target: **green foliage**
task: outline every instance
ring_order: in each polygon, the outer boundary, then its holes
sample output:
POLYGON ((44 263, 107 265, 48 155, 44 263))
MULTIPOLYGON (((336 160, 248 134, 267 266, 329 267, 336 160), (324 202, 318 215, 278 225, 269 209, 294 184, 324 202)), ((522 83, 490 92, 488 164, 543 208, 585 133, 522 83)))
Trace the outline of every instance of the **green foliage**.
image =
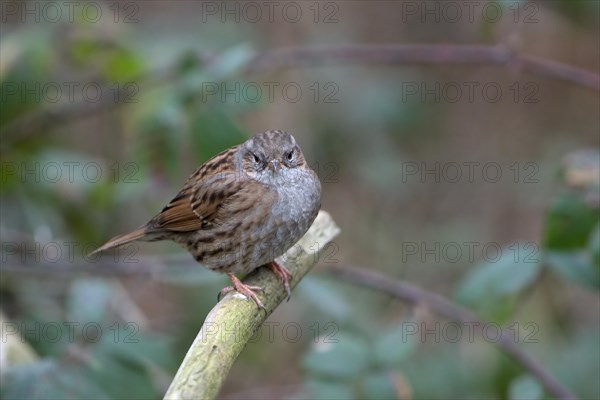
MULTIPOLYGON (((136 322, 123 320, 112 316, 115 306, 127 307, 114 284, 102 279, 78 279, 70 283, 65 301, 66 309, 64 317, 48 315, 48 303, 39 299, 26 303, 33 320, 21 321, 25 336, 37 350, 40 360, 34 363, 12 368, 3 377, 2 398, 61 398, 65 399, 86 398, 153 398, 161 396, 160 388, 155 385, 156 374, 164 374, 173 367, 172 351, 168 347, 164 338, 144 332, 136 322), (115 298, 121 299, 119 304, 115 304, 115 298), (30 385, 37 381, 40 385, 30 385)), ((44 298, 43 291, 39 291, 40 296, 44 298)))
POLYGON ((299 286, 297 290, 303 295, 314 309, 331 317, 336 321, 340 323, 347 323, 356 326, 361 324, 362 313, 358 313, 359 323, 354 325, 353 320, 357 318, 355 310, 352 306, 346 299, 343 293, 338 286, 328 281, 311 276, 307 276, 303 281, 303 285, 299 286))
POLYGON ((145 64, 136 52, 124 48, 119 44, 112 41, 101 40, 95 36, 90 38, 81 38, 73 41, 68 48, 71 61, 77 66, 81 68, 88 68, 93 67, 98 69, 101 77, 108 83, 112 83, 119 82, 123 83, 138 78, 145 68, 145 64))
POLYGON ((397 367, 400 363, 409 358, 417 349, 419 342, 420 335, 409 334, 404 321, 399 324, 395 325, 383 331, 374 343, 373 354, 375 363, 383 367, 392 369, 397 367))
POLYGON ((502 248, 497 258, 478 266, 465 276, 456 293, 457 300, 475 310, 481 315, 487 319, 499 321, 505 321, 509 319, 517 303, 517 296, 531 284, 539 274, 541 266, 537 248, 531 244, 523 243, 516 243, 509 247, 502 248))
POLYGON ((310 347, 302 358, 302 366, 307 374, 304 386, 313 398, 378 398, 387 397, 396 391, 394 383, 395 377, 411 358, 418 348, 420 336, 414 334, 415 321, 398 321, 387 327, 380 326, 379 322, 370 322, 357 307, 361 302, 349 302, 349 293, 342 286, 309 275, 298 288, 301 296, 309 302, 313 308, 326 316, 325 321, 332 317, 337 322, 328 328, 324 323, 322 335, 310 347), (377 325, 378 329, 363 329, 377 325))
POLYGON ((582 285, 590 287, 594 289, 600 289, 600 272, 594 265, 589 253, 585 251, 548 251, 545 256, 544 260, 546 265, 564 279, 582 285))
POLYGON ((531 376, 527 375, 518 378, 511 382, 509 389, 509 396, 510 400, 533 400, 542 399, 544 394, 543 390, 538 381, 531 376))
POLYGON ((303 361, 303 366, 314 374, 326 378, 351 380, 359 377, 363 375, 368 365, 368 360, 369 356, 365 344, 361 342, 361 338, 351 335, 343 334, 330 343, 326 342, 314 347, 312 351, 306 354, 303 361))
POLYGON ((195 151, 196 158, 200 160, 206 160, 225 149, 244 141, 245 136, 239 128, 235 125, 230 117, 218 111, 212 112, 198 112, 193 118, 191 124, 193 147, 195 151))
POLYGON ((361 398, 366 399, 395 399, 399 397, 393 381, 394 375, 389 372, 377 372, 367 376, 363 381, 361 387, 361 398))
MULTIPOLYGON (((544 234, 544 245, 546 250, 544 257, 545 264, 553 271, 566 280, 596 289, 600 289, 600 259, 599 255, 600 243, 600 235, 599 210, 590 205, 586 198, 589 192, 571 190, 559 194, 552 202, 547 213, 544 234)), ((598 168, 598 157, 596 153, 595 161, 592 157, 592 168, 598 168)), ((592 192, 597 191, 591 188, 592 192)))
MULTIPOLYGON (((105 108, 79 101, 42 102, 33 94, 5 96, 1 103, 2 155, 0 201, 2 242, 99 242, 142 223, 169 199, 198 164, 247 137, 249 128, 279 123, 297 133, 310 164, 334 164, 337 182, 324 182, 323 202, 343 228, 339 260, 384 270, 435 291, 445 291, 482 317, 511 327, 513 320, 537 323, 541 340, 535 346, 518 342, 518 346, 535 354, 554 375, 583 398, 599 398, 600 352, 594 299, 600 286, 600 228, 597 203, 597 148, 589 151, 591 161, 581 168, 589 182, 584 190, 569 183, 553 198, 535 196, 555 190, 547 181, 528 193, 522 185, 483 184, 427 185, 415 175, 405 182, 405 160, 461 161, 506 155, 543 157, 543 170, 559 169, 558 157, 573 145, 589 144, 597 139, 582 110, 561 143, 549 100, 540 113, 527 107, 527 131, 519 131, 519 117, 491 103, 501 114, 487 115, 484 102, 458 108, 401 92, 402 83, 421 82, 467 82, 474 70, 461 66, 437 68, 333 65, 247 75, 246 68, 257 52, 297 37, 321 43, 323 38, 314 33, 279 35, 280 23, 258 32, 253 24, 200 23, 193 14, 181 30, 165 36, 153 28, 138 33, 139 26, 112 23, 113 8, 106 8, 104 24, 84 23, 11 26, 2 38, 1 78, 3 95, 21 83, 30 88, 49 82, 93 82, 102 85, 105 96, 114 96, 113 88, 132 82, 138 90, 133 103, 115 102, 105 108), (450 235, 474 237, 481 232, 515 232, 515 227, 536 226, 544 209, 543 230, 539 236, 540 250, 522 242, 502 248, 502 257, 475 265, 430 272, 427 267, 406 271, 395 256, 400 235, 419 236, 458 220, 450 235), (312 99, 311 84, 336 83, 340 103, 289 104, 277 97, 274 104, 209 93, 209 88, 261 81, 293 80, 302 84, 305 99, 312 99), (58 181, 25 179, 3 167, 11 163, 47 164, 98 163, 104 175, 98 180, 84 179, 79 169, 72 180, 64 173, 58 181), (505 198, 504 206, 483 208, 485 215, 475 214, 473 204, 487 204, 492 194, 505 198), (497 128, 506 139, 488 144, 479 133, 491 134, 497 128), (528 202, 524 212, 503 216, 525 197, 528 202), (8 128, 22 121, 42 121, 15 131, 8 128), (206 50, 215 57, 198 58, 206 50), (454 74, 466 70, 465 80, 454 74), (550 287, 545 272, 554 276, 550 287), (542 121, 535 132, 536 115, 542 121)), ((121 289, 111 278, 83 278, 77 273, 36 274, 3 271, 19 263, 4 262, 0 287, 3 311, 26 327, 56 323, 64 328, 58 341, 23 334, 40 358, 37 362, 12 368, 2 377, 1 398, 159 398, 226 278, 198 267, 186 253, 184 260, 167 260, 168 271, 117 278, 129 290, 136 291, 140 282, 153 281, 149 293, 136 293, 136 305, 152 315, 150 326, 161 325, 171 317, 166 335, 122 316, 121 289), (70 340, 64 322, 100 324, 104 332, 98 341, 84 337, 79 329, 70 340), (184 294, 175 310, 161 308, 165 294, 184 294)), ((491 343, 462 340, 457 344, 424 340, 420 333, 408 336, 407 323, 421 323, 410 309, 384 297, 312 275, 295 290, 288 314, 308 325, 321 320, 336 328, 312 341, 274 348, 269 342, 241 362, 229 381, 230 388, 277 385, 276 378, 291 372, 304 376, 304 398, 363 399, 408 397, 417 398, 490 398, 535 399, 548 397, 534 378, 503 357, 491 343)), ((553 9, 577 22, 577 34, 569 38, 585 44, 587 30, 597 24, 598 2, 565 1, 529 6, 553 9)), ((480 20, 470 31, 492 44, 501 25, 480 20)), ((517 6, 520 21, 532 10, 521 1, 500 4, 506 23, 517 6)), ((350 26, 326 24, 344 39, 361 34, 349 12, 350 26)), ((551 86, 540 95, 560 98, 560 110, 580 107, 551 86)), ((478 70, 478 78, 503 84, 496 67, 478 70)), ((56 263, 56 270, 83 267, 80 253, 74 262, 56 263)), ((147 254, 175 251, 176 245, 157 245, 147 254)), ((527 27, 544 32, 548 19, 527 27)), ((514 95, 513 86, 505 85, 504 98, 514 95)), ((565 32, 563 19, 550 18, 565 32)), ((431 36, 443 23, 428 26, 431 36)), ((369 27, 369 37, 382 33, 369 27)))
POLYGON ((590 234, 590 239, 588 244, 588 248, 590 253, 597 272, 600 274, 600 224, 598 224, 591 235, 590 234))
POLYGON ((584 24, 593 25, 597 20, 592 16, 597 16, 599 11, 599 5, 597 2, 576 0, 577 1, 562 1, 554 3, 550 3, 550 6, 556 8, 562 14, 571 19, 573 24, 580 26, 584 24))
POLYGON ((344 400, 352 400, 357 398, 352 389, 348 385, 344 383, 330 382, 318 380, 310 380, 306 382, 306 388, 311 398, 338 400, 336 399, 344 400))
POLYGON ((3 399, 40 399, 45 398, 76 399, 87 398, 108 399, 112 398, 99 385, 86 377, 86 371, 77 365, 62 366, 59 360, 43 360, 38 362, 14 368, 5 376, 6 382, 0 390, 3 399))
POLYGON ((3 37, 3 60, 7 53, 13 53, 14 59, 10 68, 2 68, 1 84, 2 88, 2 111, 0 115, 0 126, 4 126, 16 118, 34 110, 40 106, 41 102, 37 101, 35 92, 27 94, 21 90, 21 85, 26 85, 30 90, 34 88, 36 83, 45 82, 50 74, 53 62, 52 51, 50 44, 51 35, 45 35, 43 31, 33 29, 25 34, 12 36, 9 40, 3 37))
POLYGON ((253 57, 255 53, 248 44, 243 44, 228 49, 221 53, 219 59, 215 64, 211 66, 210 73, 211 77, 218 80, 223 80, 228 77, 241 71, 253 57))
POLYGON ((136 78, 143 72, 144 64, 134 52, 129 51, 122 49, 113 52, 107 57, 107 61, 102 70, 102 74, 107 82, 126 82, 136 78))
MULTIPOLYGON (((43 232, 43 240, 72 241, 78 244, 74 262, 67 263, 67 268, 81 261, 81 244, 106 240, 108 234, 131 228, 131 220, 118 226, 131 207, 119 209, 122 204, 147 204, 155 210, 166 194, 149 195, 154 189, 153 180, 181 181, 201 162, 227 147, 243 141, 246 136, 234 122, 237 113, 218 101, 207 108, 197 103, 196 92, 191 103, 186 103, 193 88, 181 90, 180 84, 194 77, 218 81, 238 72, 252 55, 248 46, 235 47, 208 70, 203 64, 182 57, 178 72, 182 78, 156 87, 155 75, 144 75, 148 70, 159 71, 158 64, 147 59, 134 47, 127 47, 119 36, 109 33, 97 36, 93 30, 71 35, 67 41, 61 43, 61 52, 53 51, 52 36, 42 30, 21 36, 15 35, 11 38, 17 55, 9 68, 2 68, 3 90, 15 82, 23 82, 28 88, 35 87, 36 82, 90 81, 103 86, 103 96, 112 96, 130 82, 136 90, 128 99, 135 102, 117 102, 114 106, 124 110, 124 118, 110 140, 98 140, 91 134, 74 135, 73 145, 66 147, 48 133, 37 138, 3 137, 12 152, 3 153, 2 184, 2 227, 27 232, 43 232), (24 180, 19 169, 21 165, 44 167, 51 163, 61 166, 70 163, 98 166, 101 176, 96 179, 76 168, 72 177, 62 168, 57 179, 39 172, 24 180), (61 74, 61 67, 88 74, 66 79, 61 74), (16 174, 4 167, 5 163, 17 166, 16 174), (150 81, 149 90, 138 90, 150 81)), ((115 313, 115 299, 120 295, 112 282, 104 279, 75 279, 57 288, 54 279, 42 286, 37 279, 19 281, 16 299, 20 310, 18 322, 30 328, 40 324, 58 324, 62 329, 60 338, 54 342, 43 336, 24 336, 41 358, 37 363, 13 368, 3 377, 2 398, 157 398, 163 396, 164 386, 177 368, 173 355, 185 349, 170 349, 173 338, 152 334, 135 322, 124 320, 115 313), (82 336, 81 327, 87 324, 100 327, 103 333, 98 340, 82 336), (71 322, 78 324, 71 339, 65 330, 71 322), (63 294, 60 302, 50 287, 63 294)), ((199 268, 194 263, 193 268, 174 268, 162 277, 165 284, 205 287, 201 301, 206 307, 214 301, 217 287, 224 285, 223 277, 199 268)), ((21 116, 34 112, 69 112, 64 102, 55 104, 31 96, 9 96, 3 101, 0 122, 3 128, 21 116)), ((188 328, 193 332, 197 330, 196 323, 188 328)))
POLYGON ((595 210, 586 203, 581 193, 569 191, 562 193, 553 200, 548 210, 546 220, 546 224, 544 232, 544 247, 554 250, 565 250, 581 248, 587 244, 591 233, 594 228, 598 223, 598 210, 595 210))
POLYGON ((158 108, 155 112, 144 116, 140 119, 136 135, 136 160, 150 173, 160 174, 167 172, 169 176, 175 176, 179 172, 178 165, 179 152, 182 146, 183 138, 183 128, 181 120, 183 116, 182 111, 177 101, 167 98, 158 108))
MULTIPOLYGON (((413 398, 436 398, 440 399, 461 397, 477 399, 494 397, 494 383, 501 379, 503 371, 498 364, 498 353, 486 344, 465 343, 464 346, 450 346, 442 344, 436 344, 428 352, 424 352, 407 363, 403 371, 406 380, 412 389, 413 398)), ((499 393, 495 397, 501 397, 499 393)))

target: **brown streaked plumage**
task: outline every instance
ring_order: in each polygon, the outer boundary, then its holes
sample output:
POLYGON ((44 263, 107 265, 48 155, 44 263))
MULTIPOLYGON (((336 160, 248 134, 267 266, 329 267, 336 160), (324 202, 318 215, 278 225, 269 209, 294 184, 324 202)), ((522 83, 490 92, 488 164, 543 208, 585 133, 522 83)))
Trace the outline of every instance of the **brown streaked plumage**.
POLYGON ((300 148, 291 134, 277 130, 273 130, 257 134, 242 144, 230 148, 218 154, 199 167, 188 179, 177 195, 150 221, 135 231, 115 237, 94 252, 104 251, 134 241, 173 240, 187 249, 197 261, 216 271, 227 273, 232 281, 233 287, 225 288, 221 293, 236 290, 253 299, 259 307, 264 307, 254 292, 261 289, 242 284, 233 274, 248 273, 262 265, 269 265, 282 279, 289 298, 289 272, 273 261, 288 249, 308 230, 319 210, 321 187, 317 176, 306 163, 300 148))

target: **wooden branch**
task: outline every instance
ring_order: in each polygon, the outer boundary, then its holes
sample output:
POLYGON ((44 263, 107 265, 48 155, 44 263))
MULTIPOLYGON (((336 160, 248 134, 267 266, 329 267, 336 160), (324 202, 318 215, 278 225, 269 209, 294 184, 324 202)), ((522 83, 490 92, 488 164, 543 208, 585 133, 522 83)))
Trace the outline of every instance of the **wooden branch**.
MULTIPOLYGON (((444 65, 449 64, 498 65, 574 84, 596 91, 600 91, 600 75, 591 71, 553 61, 531 56, 520 55, 506 46, 434 44, 403 44, 373 45, 350 44, 348 45, 314 46, 303 46, 275 49, 258 54, 247 63, 245 71, 248 74, 267 73, 283 68, 337 64, 393 64, 397 65, 426 64, 444 65)), ((23 139, 49 130, 60 123, 108 111, 116 107, 118 103, 111 101, 111 96, 107 96, 103 101, 96 103, 87 102, 80 104, 57 105, 53 108, 42 109, 17 118, 0 130, 0 134, 6 142, 23 139)), ((149 73, 140 86, 141 91, 157 85, 163 85, 177 78, 176 67, 170 67, 166 70, 149 73)), ((198 54, 198 59, 209 66, 219 60, 218 55, 198 54)), ((2 150, 5 151, 7 145, 2 143, 2 150)))
MULTIPOLYGON (((236 292, 229 293, 210 311, 199 333, 192 344, 177 372, 164 398, 173 400, 178 399, 204 399, 216 397, 232 365, 251 337, 261 326, 266 319, 286 297, 281 281, 268 268, 261 268, 246 279, 243 283, 264 287, 264 293, 258 295, 266 308, 266 312, 258 308, 253 301, 236 292)), ((328 213, 321 211, 305 236, 283 256, 277 260, 288 268, 293 275, 290 285, 294 288, 318 260, 319 252, 339 233, 339 229, 335 224, 328 213)))
MULTIPOLYGON (((361 268, 339 265, 332 265, 326 270, 337 278, 345 280, 359 286, 370 288, 415 305, 423 305, 433 312, 446 318, 454 321, 484 326, 485 322, 469 310, 456 304, 437 294, 428 291, 404 281, 395 280, 366 268, 361 268)), ((575 394, 560 384, 544 367, 540 362, 518 346, 512 340, 513 334, 503 329, 500 338, 496 344, 506 353, 538 379, 545 389, 555 397, 562 400, 569 400, 576 399, 575 394)))
MULTIPOLYGON (((28 342, 24 338, 17 328, 19 324, 13 323, 7 319, 2 309, 0 309, 0 335, 2 339, 0 343, 0 350, 2 354, 0 358, 0 367, 3 372, 7 370, 21 365, 33 363, 39 359, 38 355, 28 342)), ((0 373, 0 384, 2 383, 4 374, 0 373)))

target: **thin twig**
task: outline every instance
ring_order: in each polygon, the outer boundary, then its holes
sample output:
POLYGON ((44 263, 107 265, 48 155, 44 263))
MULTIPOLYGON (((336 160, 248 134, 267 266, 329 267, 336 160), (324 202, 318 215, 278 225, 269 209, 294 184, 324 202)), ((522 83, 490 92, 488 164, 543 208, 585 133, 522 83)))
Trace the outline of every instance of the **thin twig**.
MULTIPOLYGON (((359 286, 374 289, 415 305, 423 305, 435 313, 451 320, 466 323, 474 323, 482 327, 486 323, 471 311, 458 305, 435 293, 430 292, 412 284, 403 281, 395 280, 366 268, 359 268, 341 265, 330 265, 327 271, 337 278, 345 280, 359 286)), ((569 400, 576 399, 576 395, 558 382, 544 367, 540 362, 509 339, 513 336, 507 331, 503 330, 497 343, 500 348, 538 379, 548 392, 562 400, 569 400)))
POLYGON ((179 272, 198 267, 197 262, 191 258, 171 257, 167 260, 154 257, 141 257, 133 262, 122 261, 123 257, 116 261, 110 257, 105 257, 99 261, 82 258, 76 258, 72 260, 65 260, 61 259, 54 262, 39 260, 30 263, 27 255, 19 254, 3 254, 9 261, 0 265, 0 272, 9 275, 40 276, 46 279, 65 279, 65 276, 75 278, 80 274, 89 275, 109 276, 122 275, 151 276, 155 277, 167 275, 173 272, 179 272))
MULTIPOLYGON (((435 44, 410 44, 366 45, 351 44, 347 45, 317 46, 304 46, 275 49, 259 53, 247 63, 245 73, 250 74, 267 73, 283 68, 337 64, 388 64, 399 65, 424 64, 445 65, 449 64, 498 65, 574 84, 596 91, 600 91, 600 75, 594 72, 554 61, 531 56, 521 55, 504 46, 435 44)), ((30 114, 26 114, 9 123, 0 132, 5 142, 18 140, 50 130, 61 123, 75 119, 109 111, 119 104, 111 100, 110 96, 106 96, 103 100, 97 103, 87 102, 76 104, 61 105, 54 108, 42 109, 30 114)), ((175 65, 166 69, 147 74, 140 87, 143 91, 157 85, 166 84, 179 76, 175 65)), ((198 59, 207 66, 219 62, 219 57, 211 54, 197 54, 198 59)))
POLYGON ((247 70, 254 73, 271 71, 279 68, 312 65, 341 64, 355 63, 366 64, 488 64, 505 66, 549 78, 561 80, 597 91, 600 90, 600 75, 584 69, 537 57, 521 55, 502 45, 492 46, 484 45, 419 44, 358 45, 349 45, 298 47, 285 48, 272 50, 258 55, 249 63, 247 70))

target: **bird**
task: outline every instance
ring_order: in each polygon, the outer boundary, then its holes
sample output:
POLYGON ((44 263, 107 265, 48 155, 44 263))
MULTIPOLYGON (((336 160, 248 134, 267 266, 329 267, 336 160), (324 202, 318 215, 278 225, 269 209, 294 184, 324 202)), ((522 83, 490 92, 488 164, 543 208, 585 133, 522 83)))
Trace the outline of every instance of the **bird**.
POLYGON ((307 163, 300 147, 290 133, 280 130, 269 130, 254 135, 245 142, 222 151, 197 168, 189 177, 181 189, 163 209, 145 224, 131 232, 114 237, 90 254, 101 252, 136 241, 148 241, 171 240, 185 248, 202 265, 214 271, 227 274, 233 285, 220 290, 218 298, 234 290, 253 300, 259 308, 266 309, 256 294, 263 288, 243 284, 235 274, 247 274, 266 264, 281 279, 289 301, 291 294, 289 281, 292 276, 288 269, 274 261, 298 241, 311 226, 321 206, 321 186, 318 176, 307 163))

